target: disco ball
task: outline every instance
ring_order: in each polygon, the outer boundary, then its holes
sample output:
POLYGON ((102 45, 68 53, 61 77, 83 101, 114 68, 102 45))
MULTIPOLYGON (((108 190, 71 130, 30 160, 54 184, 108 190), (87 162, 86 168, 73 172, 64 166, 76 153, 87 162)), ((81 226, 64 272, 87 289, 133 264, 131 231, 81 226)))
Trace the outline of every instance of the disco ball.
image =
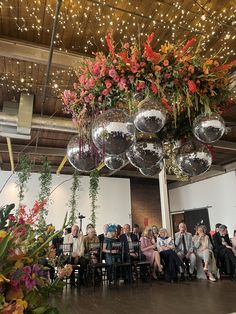
POLYGON ((122 155, 118 156, 106 155, 104 158, 104 162, 108 169, 109 168, 111 170, 115 170, 119 169, 124 166, 125 162, 125 157, 122 155))
POLYGON ((69 142, 67 148, 67 156, 70 163, 74 168, 82 172, 90 172, 94 170, 98 165, 100 161, 99 155, 96 151, 96 149, 93 144, 87 144, 89 143, 81 144, 81 137, 77 135, 75 135, 69 142))
POLYGON ((95 145, 98 149, 106 154, 111 155, 119 155, 123 153, 131 146, 133 142, 135 129, 133 124, 130 120, 129 116, 121 109, 110 109, 99 115, 93 124, 92 129, 92 138, 95 145))
POLYGON ((220 115, 216 114, 202 114, 197 117, 196 118, 193 123, 193 133, 196 138, 202 142, 207 143, 212 143, 220 139, 223 135, 225 131, 225 124, 223 119, 220 115))
POLYGON ((150 137, 152 138, 142 139, 138 139, 129 149, 126 154, 128 159, 132 165, 138 168, 150 168, 155 165, 159 163, 162 159, 164 154, 162 144, 155 138, 150 137))
POLYGON ((160 161, 157 165, 153 166, 150 168, 139 168, 140 173, 145 176, 157 176, 160 172, 162 169, 164 165, 163 161, 160 161))
POLYGON ((139 131, 147 133, 156 133, 160 131, 163 127, 165 125, 166 117, 166 112, 164 107, 161 103, 161 102, 154 98, 147 98, 142 101, 139 104, 137 112, 135 113, 133 118, 135 126, 139 131))
POLYGON ((197 140, 192 140, 185 144, 179 148, 176 157, 176 161, 178 166, 183 173, 189 176, 196 176, 200 175, 204 173, 210 168, 212 161, 212 156, 207 146, 196 141, 197 140))

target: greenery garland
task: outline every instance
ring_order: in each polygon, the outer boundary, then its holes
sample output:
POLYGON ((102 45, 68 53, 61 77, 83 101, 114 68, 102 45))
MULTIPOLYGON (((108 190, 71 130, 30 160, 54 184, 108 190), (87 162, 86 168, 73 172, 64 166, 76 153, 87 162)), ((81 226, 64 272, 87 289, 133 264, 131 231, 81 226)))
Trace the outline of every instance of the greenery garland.
POLYGON ((96 224, 96 210, 97 206, 96 203, 98 194, 99 186, 99 172, 96 170, 94 170, 94 171, 90 173, 90 184, 89 193, 89 197, 91 200, 91 214, 90 218, 91 222, 94 226, 95 228, 96 224))
POLYGON ((80 186, 79 172, 75 170, 73 174, 73 179, 71 189, 71 196, 69 202, 70 211, 69 215, 69 219, 68 224, 71 226, 73 226, 76 222, 78 215, 78 194, 80 186))
POLYGON ((17 180, 16 185, 18 189, 19 204, 19 208, 20 207, 24 198, 25 193, 27 190, 27 183, 31 175, 31 162, 28 156, 24 154, 22 155, 20 155, 19 162, 19 171, 17 174, 18 179, 17 180))
POLYGON ((47 214, 48 216, 47 204, 49 203, 49 199, 51 191, 52 179, 51 168, 50 163, 47 158, 46 156, 43 161, 39 179, 40 185, 40 190, 38 198, 39 201, 42 202, 47 201, 47 202, 41 210, 39 217, 39 225, 43 226, 46 225, 46 221, 45 221, 47 214))

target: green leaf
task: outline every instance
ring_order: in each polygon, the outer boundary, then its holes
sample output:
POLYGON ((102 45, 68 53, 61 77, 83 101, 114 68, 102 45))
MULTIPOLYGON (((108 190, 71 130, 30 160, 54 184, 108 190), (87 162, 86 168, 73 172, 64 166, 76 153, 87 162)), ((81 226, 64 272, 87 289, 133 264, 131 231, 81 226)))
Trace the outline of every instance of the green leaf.
POLYGON ((32 310, 32 313, 39 314, 46 313, 47 309, 47 307, 41 307, 43 306, 39 307, 35 309, 32 310))
POLYGON ((4 254, 8 246, 8 244, 10 240, 9 237, 10 239, 10 235, 9 233, 6 237, 1 240, 0 245, 0 257, 4 254))

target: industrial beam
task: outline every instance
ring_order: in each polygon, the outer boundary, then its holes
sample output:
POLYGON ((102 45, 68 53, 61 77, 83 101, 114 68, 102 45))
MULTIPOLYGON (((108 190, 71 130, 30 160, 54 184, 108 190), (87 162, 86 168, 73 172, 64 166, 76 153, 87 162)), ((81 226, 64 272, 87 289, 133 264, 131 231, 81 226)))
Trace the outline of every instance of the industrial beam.
MULTIPOLYGON (((65 148, 47 147, 42 147, 38 146, 37 149, 37 151, 35 151, 35 146, 30 145, 30 146, 16 144, 12 144, 12 150, 13 152, 18 154, 23 152, 27 154, 33 155, 46 156, 56 156, 61 157, 65 156, 66 152, 66 150, 65 148)), ((9 152, 8 151, 8 147, 7 144, 1 143, 0 144, 0 152, 5 153, 9 152)))
POLYGON ((67 161, 68 159, 66 154, 63 159, 57 169, 56 172, 57 176, 59 174, 67 161))
POLYGON ((11 140, 10 138, 6 138, 7 142, 9 156, 11 167, 11 171, 14 172, 14 167, 15 169, 14 165, 14 161, 12 149, 11 140))
POLYGON ((232 142, 223 140, 220 140, 215 143, 213 143, 213 147, 216 148, 224 150, 236 151, 236 142, 232 142))
MULTIPOLYGON (((34 45, 19 41, 0 38, 0 56, 11 58, 37 63, 47 64, 48 58, 49 49, 38 45, 34 45)), ((75 67, 84 60, 89 58, 80 54, 68 53, 62 52, 55 49, 52 60, 52 65, 65 68, 70 67, 75 67)))

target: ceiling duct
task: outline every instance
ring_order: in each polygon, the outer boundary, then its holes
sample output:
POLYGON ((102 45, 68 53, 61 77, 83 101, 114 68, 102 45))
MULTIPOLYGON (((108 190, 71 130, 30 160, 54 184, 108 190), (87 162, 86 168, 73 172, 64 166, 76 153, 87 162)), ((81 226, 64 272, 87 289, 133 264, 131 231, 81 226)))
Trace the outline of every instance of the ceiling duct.
POLYGON ((11 138, 22 139, 30 140, 31 136, 31 130, 32 118, 34 99, 34 95, 28 94, 24 94, 22 93, 20 97, 20 101, 19 103, 12 101, 4 101, 3 105, 2 116, 6 115, 11 118, 12 117, 17 117, 17 123, 13 124, 9 123, 6 120, 5 123, 0 121, 0 136, 11 138))

